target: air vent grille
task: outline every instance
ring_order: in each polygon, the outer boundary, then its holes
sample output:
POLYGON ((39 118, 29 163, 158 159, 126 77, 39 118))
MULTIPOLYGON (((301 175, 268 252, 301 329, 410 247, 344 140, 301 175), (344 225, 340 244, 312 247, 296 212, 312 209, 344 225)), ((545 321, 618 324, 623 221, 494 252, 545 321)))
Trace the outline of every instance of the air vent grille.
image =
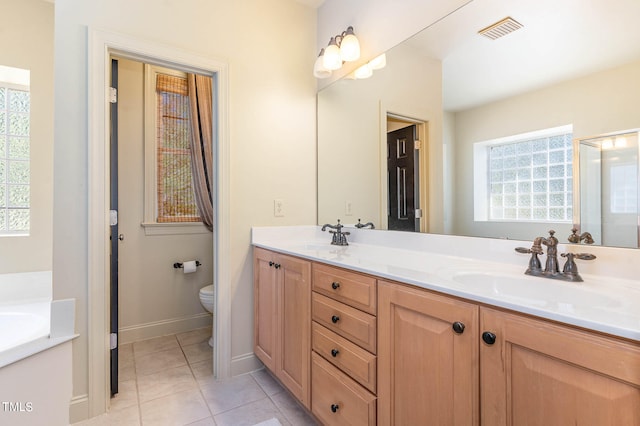
POLYGON ((479 31, 478 33, 492 40, 495 40, 513 32, 523 27, 523 25, 518 22, 511 17, 507 17, 502 20, 491 25, 479 31))

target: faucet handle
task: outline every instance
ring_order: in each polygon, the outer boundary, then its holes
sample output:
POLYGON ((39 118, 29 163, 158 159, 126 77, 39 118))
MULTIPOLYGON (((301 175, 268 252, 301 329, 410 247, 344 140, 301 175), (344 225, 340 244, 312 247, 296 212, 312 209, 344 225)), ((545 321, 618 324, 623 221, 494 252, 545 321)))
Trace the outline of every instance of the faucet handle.
POLYGON ((528 248, 522 247, 516 247, 515 250, 516 252, 524 254, 528 254, 532 253, 532 250, 528 248))

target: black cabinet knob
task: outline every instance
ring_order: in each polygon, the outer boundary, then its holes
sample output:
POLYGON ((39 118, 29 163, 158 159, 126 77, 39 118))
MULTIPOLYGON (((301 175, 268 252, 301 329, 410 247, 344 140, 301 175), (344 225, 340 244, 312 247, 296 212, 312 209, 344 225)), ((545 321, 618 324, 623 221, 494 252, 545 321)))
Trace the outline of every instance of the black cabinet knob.
POLYGON ((452 327, 455 333, 460 334, 462 334, 464 331, 465 327, 464 323, 457 321, 452 324, 452 327))
POLYGON ((275 263, 273 261, 269 261, 269 265, 270 267, 274 266, 275 263))
POLYGON ((493 333, 488 331, 486 331, 482 333, 482 339, 485 343, 489 345, 493 345, 496 341, 497 336, 493 333))
POLYGON ((337 404, 332 404, 331 407, 330 406, 332 412, 335 413, 338 411, 339 407, 339 405, 337 404))
POLYGON ((331 352, 332 357, 336 358, 339 353, 339 350, 337 349, 332 349, 331 352))
POLYGON ((281 265, 282 264, 275 263, 274 266, 276 269, 280 269, 281 265))
POLYGON ((340 319, 340 317, 336 315, 333 315, 331 318, 331 320, 334 324, 338 322, 340 319))
POLYGON ((340 287, 340 283, 338 282, 332 282, 332 284, 331 285, 334 290, 336 290, 340 287))

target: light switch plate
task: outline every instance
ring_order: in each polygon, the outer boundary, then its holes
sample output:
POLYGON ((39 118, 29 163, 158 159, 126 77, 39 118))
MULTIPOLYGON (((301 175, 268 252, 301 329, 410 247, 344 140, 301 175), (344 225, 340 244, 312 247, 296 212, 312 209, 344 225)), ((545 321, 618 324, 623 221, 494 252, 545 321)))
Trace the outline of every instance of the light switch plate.
POLYGON ((284 207, 284 201, 281 199, 274 199, 274 216, 277 217, 283 217, 285 216, 284 207))

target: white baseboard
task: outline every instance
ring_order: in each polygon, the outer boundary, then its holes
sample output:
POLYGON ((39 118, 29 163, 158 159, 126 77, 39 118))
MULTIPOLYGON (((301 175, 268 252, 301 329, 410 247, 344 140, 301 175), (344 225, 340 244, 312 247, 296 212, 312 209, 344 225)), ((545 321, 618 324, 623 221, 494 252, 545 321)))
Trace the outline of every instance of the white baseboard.
POLYGON ((69 411, 69 420, 70 424, 85 420, 89 418, 89 402, 87 393, 82 395, 73 396, 70 402, 69 411))
POLYGON ((212 315, 206 312, 187 317, 166 320, 119 328, 118 344, 124 344, 147 339, 194 330, 194 329, 212 326, 212 315))
POLYGON ((252 353, 244 354, 232 357, 231 364, 231 375, 234 376, 251 372, 257 370, 261 369, 263 365, 256 356, 252 353))

